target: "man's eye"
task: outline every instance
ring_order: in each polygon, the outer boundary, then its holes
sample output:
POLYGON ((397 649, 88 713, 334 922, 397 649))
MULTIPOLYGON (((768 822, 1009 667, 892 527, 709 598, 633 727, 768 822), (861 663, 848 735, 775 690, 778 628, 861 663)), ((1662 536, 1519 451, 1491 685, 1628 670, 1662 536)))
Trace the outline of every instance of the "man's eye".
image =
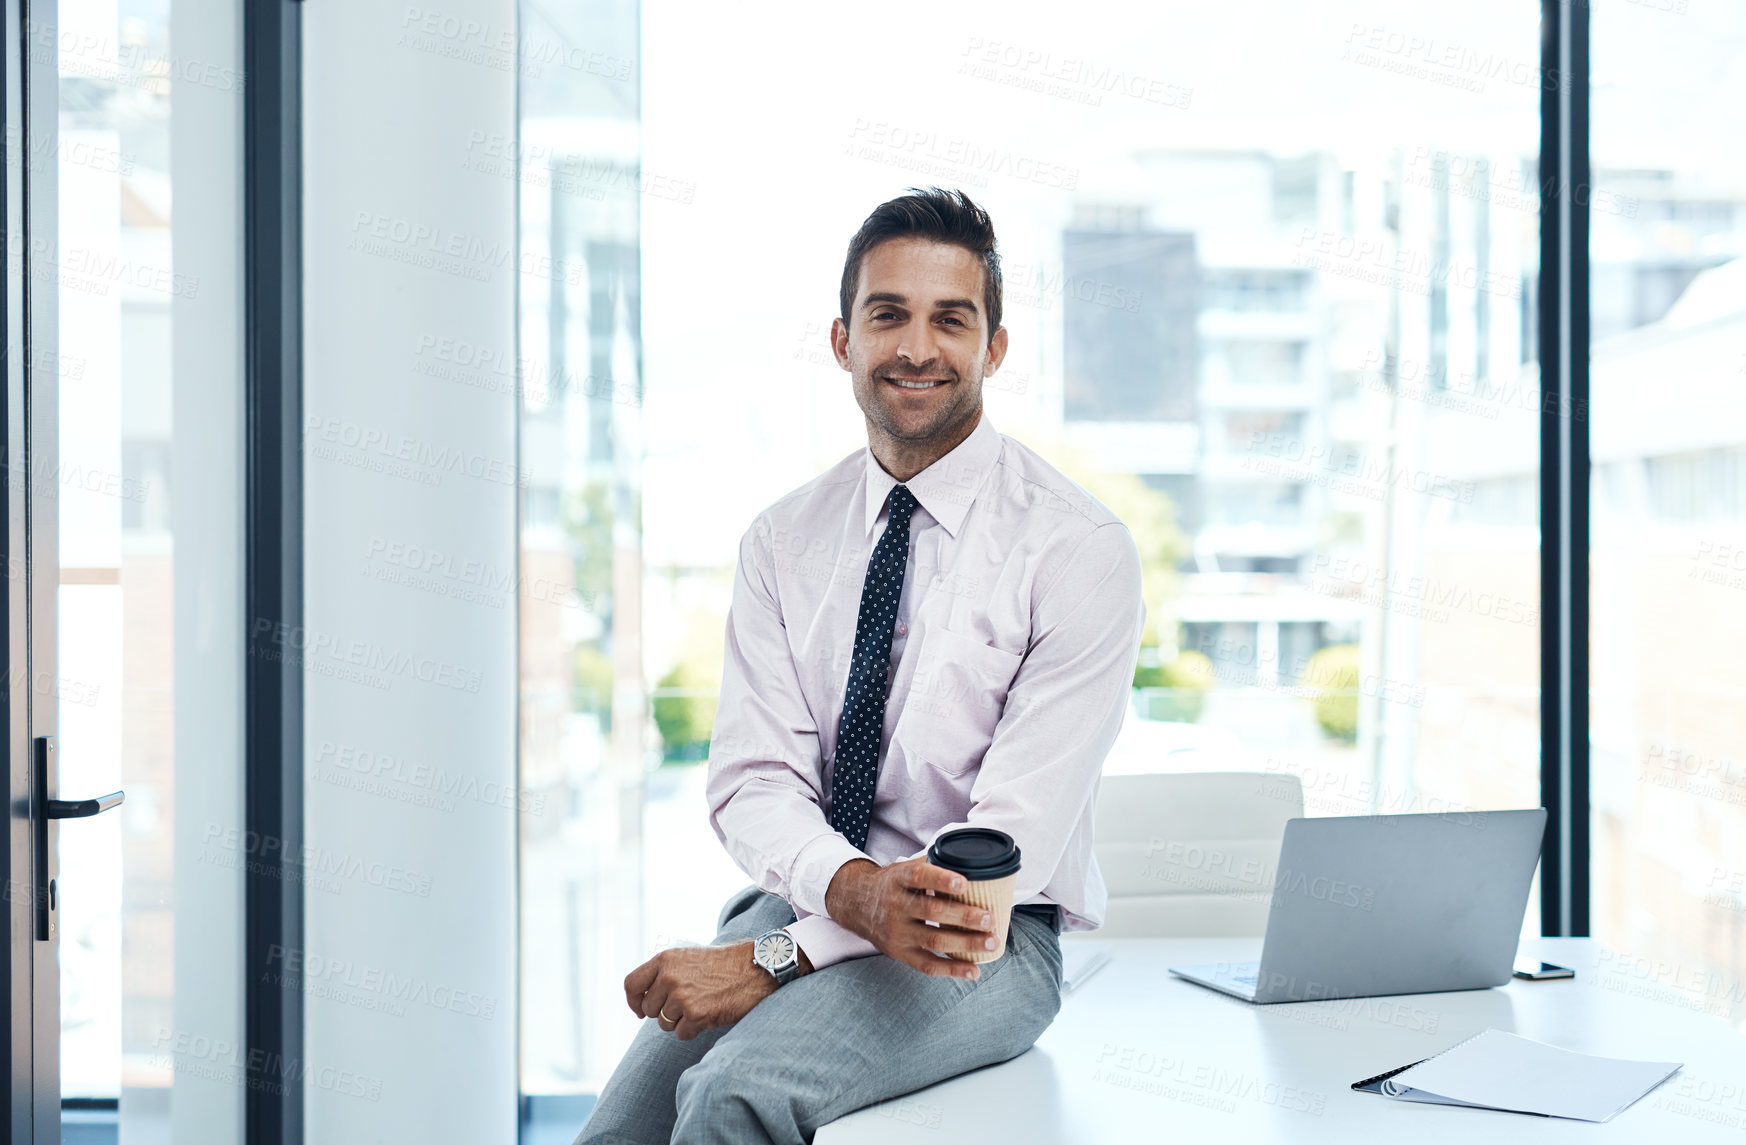
POLYGON ((896 316, 893 312, 887 311, 882 311, 872 315, 875 320, 883 318, 896 316))
POLYGON ((961 326, 965 324, 955 316, 947 315, 943 320, 952 322, 961 326))

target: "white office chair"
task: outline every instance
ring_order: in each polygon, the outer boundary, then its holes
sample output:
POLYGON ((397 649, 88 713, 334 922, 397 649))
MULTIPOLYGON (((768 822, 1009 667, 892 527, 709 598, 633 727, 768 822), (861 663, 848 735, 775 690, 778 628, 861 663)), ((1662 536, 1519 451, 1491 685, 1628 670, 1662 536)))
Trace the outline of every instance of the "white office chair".
POLYGON ((1087 938, 1263 936, 1286 820, 1303 815, 1303 790, 1297 776, 1271 772, 1105 775, 1101 780, 1095 824, 1094 852, 1110 894, 1105 924, 1087 938))

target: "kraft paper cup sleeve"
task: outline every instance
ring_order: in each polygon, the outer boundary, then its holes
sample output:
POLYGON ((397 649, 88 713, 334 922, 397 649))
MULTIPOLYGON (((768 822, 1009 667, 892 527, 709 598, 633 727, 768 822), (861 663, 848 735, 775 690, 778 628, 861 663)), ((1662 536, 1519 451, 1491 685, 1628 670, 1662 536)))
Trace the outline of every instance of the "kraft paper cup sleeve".
POLYGON ((992 880, 976 880, 966 877, 966 892, 957 895, 947 894, 943 896, 982 907, 993 916, 997 949, 963 953, 949 953, 948 957, 956 960, 980 963, 997 960, 1003 955, 1007 941, 1017 872, 992 880))

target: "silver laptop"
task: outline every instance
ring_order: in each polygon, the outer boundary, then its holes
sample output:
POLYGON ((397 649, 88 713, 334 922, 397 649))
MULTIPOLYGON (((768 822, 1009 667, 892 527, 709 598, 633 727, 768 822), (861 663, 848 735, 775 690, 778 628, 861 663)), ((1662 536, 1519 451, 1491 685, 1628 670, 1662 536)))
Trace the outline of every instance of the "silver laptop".
POLYGON ((1462 990, 1497 986, 1509 981, 1544 831, 1546 810, 1528 810, 1291 819, 1286 825, 1260 962, 1170 967, 1171 974, 1252 1002, 1267 1003, 1462 990))

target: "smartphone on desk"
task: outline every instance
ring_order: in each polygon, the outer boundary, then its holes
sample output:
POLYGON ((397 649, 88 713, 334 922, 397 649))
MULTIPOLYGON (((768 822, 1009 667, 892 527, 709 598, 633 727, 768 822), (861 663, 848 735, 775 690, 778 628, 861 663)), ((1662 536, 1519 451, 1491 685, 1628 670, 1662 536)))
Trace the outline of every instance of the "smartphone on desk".
POLYGON ((1573 969, 1534 959, 1518 959, 1514 965, 1513 975, 1517 978, 1529 980, 1540 980, 1564 978, 1572 978, 1576 975, 1573 969))

